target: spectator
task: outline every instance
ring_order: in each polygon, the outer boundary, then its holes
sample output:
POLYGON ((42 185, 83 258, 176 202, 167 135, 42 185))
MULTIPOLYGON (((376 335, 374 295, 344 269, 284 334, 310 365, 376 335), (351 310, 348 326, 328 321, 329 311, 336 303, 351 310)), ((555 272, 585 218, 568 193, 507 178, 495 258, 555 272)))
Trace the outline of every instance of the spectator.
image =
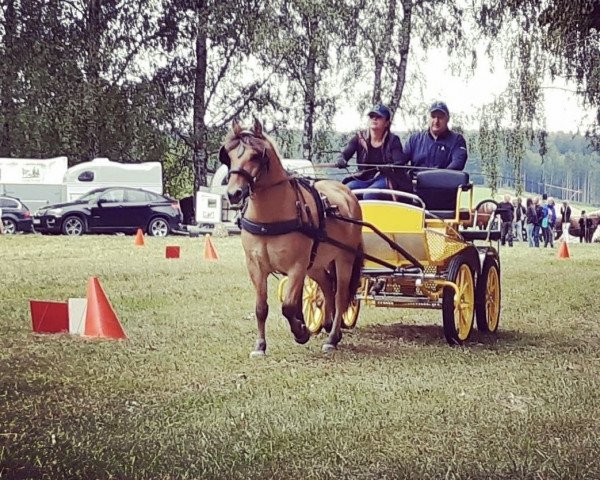
POLYGON ((448 126, 450 115, 447 105, 443 102, 437 101, 432 104, 429 110, 430 116, 429 129, 413 134, 409 139, 405 147, 404 153, 408 164, 413 166, 456 170, 460 171, 464 169, 468 156, 466 143, 463 136, 450 130, 448 126))
POLYGON ((538 238, 534 236, 534 228, 538 221, 536 212, 532 198, 527 198, 526 203, 526 212, 525 216, 527 237, 529 247, 539 246, 539 239, 537 246, 535 242, 538 238))
POLYGON ((578 222, 579 224, 579 233, 580 243, 587 242, 587 218, 586 211, 582 209, 581 215, 578 222))
POLYGON ((560 211, 561 215, 561 220, 562 236, 568 241, 571 213, 571 209, 566 199, 562 204, 560 211))
POLYGON ((585 239, 586 243, 590 243, 592 242, 592 238, 595 228, 594 230, 593 219, 588 216, 586 219, 586 226, 585 239))
POLYGON ((498 211, 500 215, 501 221, 501 245, 504 246, 507 240, 510 247, 514 246, 513 245, 513 227, 514 211, 510 195, 507 193, 504 197, 504 201, 498 204, 498 211))
POLYGON ((544 216, 544 212, 543 207, 540 203, 539 197, 535 197, 533 201, 536 215, 536 223, 534 226, 534 231, 533 231, 535 247, 540 247, 540 236, 542 220, 544 216))
POLYGON ((514 211, 514 241, 523 241, 523 232, 525 217, 526 210, 522 203, 522 198, 518 197, 513 199, 514 211))

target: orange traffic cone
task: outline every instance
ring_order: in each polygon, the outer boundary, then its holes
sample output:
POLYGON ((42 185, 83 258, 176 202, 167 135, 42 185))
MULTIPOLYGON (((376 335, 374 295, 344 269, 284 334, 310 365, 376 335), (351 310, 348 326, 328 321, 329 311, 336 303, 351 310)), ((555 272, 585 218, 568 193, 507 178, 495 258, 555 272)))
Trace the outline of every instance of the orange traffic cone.
POLYGON ((142 229, 138 228, 135 238, 134 244, 137 246, 143 246, 145 245, 143 233, 142 229))
POLYGON ((210 234, 206 234, 205 236, 204 257, 205 260, 213 261, 217 261, 219 258, 218 254, 212 242, 212 240, 210 234))
POLYGON ((566 259, 570 258, 569 248, 568 247, 568 243, 565 241, 561 241, 560 244, 557 254, 557 258, 562 259, 566 259))
POLYGON ((97 277, 90 277, 87 289, 87 308, 83 336, 111 338, 114 339, 127 339, 126 335, 117 317, 115 312, 106 295, 97 277))

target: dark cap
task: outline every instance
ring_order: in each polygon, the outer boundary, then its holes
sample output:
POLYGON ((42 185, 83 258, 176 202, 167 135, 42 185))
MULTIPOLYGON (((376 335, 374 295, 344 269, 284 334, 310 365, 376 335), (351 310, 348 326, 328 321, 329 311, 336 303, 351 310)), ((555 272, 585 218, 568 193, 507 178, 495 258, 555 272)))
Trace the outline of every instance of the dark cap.
POLYGON ((449 118, 450 115, 449 110, 447 106, 444 102, 440 101, 435 101, 431 106, 429 110, 430 114, 436 111, 439 111, 443 113, 449 118))
POLYGON ((382 104, 378 104, 373 107, 368 113, 368 115, 370 115, 374 114, 382 117, 389 121, 391 117, 391 113, 389 109, 389 108, 382 104))

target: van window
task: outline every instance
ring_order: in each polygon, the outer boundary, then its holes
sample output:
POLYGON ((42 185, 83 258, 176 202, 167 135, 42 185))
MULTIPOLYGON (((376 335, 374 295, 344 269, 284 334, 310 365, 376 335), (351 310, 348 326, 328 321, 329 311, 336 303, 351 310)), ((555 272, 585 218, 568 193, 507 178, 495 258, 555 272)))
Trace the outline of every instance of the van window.
POLYGON ((90 171, 83 171, 78 177, 78 181, 85 182, 90 182, 94 180, 94 172, 90 171))
POLYGON ((11 199, 5 198, 0 198, 0 208, 18 208, 19 206, 18 202, 15 201, 11 199))

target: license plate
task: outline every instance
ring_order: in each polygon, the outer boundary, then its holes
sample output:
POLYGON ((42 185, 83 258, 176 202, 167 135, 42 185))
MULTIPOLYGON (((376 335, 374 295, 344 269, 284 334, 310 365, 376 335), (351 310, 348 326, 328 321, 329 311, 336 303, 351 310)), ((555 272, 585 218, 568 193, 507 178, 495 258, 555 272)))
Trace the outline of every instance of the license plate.
POLYGON ((39 219, 33 219, 33 224, 35 225, 39 225, 41 222, 41 220, 39 219))

